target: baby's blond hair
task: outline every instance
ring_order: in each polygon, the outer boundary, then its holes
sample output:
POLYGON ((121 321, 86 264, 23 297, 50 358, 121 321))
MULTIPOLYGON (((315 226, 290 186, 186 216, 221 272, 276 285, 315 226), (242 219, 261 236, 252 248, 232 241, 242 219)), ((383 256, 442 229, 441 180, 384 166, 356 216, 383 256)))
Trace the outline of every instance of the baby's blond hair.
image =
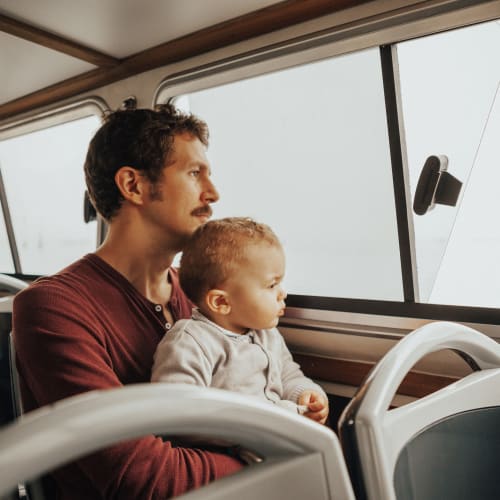
POLYGON ((231 217, 222 219, 210 221, 197 229, 183 251, 179 273, 180 284, 186 294, 194 304, 200 305, 209 290, 222 286, 230 276, 233 270, 243 259, 245 247, 250 244, 267 243, 272 246, 281 246, 278 238, 268 225, 259 223, 248 217, 231 217))

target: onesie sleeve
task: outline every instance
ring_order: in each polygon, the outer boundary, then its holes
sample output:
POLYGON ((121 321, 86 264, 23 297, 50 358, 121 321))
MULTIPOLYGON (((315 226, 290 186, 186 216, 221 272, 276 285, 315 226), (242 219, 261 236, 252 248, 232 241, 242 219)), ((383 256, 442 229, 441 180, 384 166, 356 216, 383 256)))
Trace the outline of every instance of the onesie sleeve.
POLYGON ((305 390, 314 390, 322 394, 327 397, 323 389, 309 378, 304 375, 299 365, 294 361, 290 352, 281 334, 276 329, 276 333, 279 337, 280 352, 281 356, 283 395, 283 399, 285 399, 296 403, 301 393, 305 390))
POLYGON ((209 359, 207 353, 195 338, 185 329, 192 320, 180 320, 174 326, 171 331, 167 333, 159 344, 155 354, 151 380, 154 382, 191 384, 203 387, 208 387, 211 385, 212 373, 212 364, 209 359))

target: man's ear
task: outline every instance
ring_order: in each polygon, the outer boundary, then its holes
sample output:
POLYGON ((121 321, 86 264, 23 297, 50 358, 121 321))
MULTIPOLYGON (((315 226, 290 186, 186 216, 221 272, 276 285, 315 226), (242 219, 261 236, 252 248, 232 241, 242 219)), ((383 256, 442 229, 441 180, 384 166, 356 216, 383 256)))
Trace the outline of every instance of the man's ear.
POLYGON ((146 181, 143 176, 141 176, 138 170, 128 166, 123 166, 115 173, 115 182, 123 198, 134 204, 142 205, 144 196, 146 192, 146 181))
POLYGON ((231 307, 228 294, 226 291, 218 289, 212 289, 207 292, 205 299, 206 304, 209 310, 214 313, 222 315, 226 315, 230 313, 231 307))

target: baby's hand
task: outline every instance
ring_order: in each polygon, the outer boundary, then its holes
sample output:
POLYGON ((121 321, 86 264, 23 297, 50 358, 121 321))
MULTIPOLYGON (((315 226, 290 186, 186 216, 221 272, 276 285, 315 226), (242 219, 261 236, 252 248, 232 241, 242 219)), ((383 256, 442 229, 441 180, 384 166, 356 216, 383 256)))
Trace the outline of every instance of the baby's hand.
POLYGON ((300 395, 296 403, 300 406, 306 406, 308 410, 303 414, 307 417, 322 424, 325 423, 329 413, 328 400, 322 393, 312 390, 305 390, 300 395))

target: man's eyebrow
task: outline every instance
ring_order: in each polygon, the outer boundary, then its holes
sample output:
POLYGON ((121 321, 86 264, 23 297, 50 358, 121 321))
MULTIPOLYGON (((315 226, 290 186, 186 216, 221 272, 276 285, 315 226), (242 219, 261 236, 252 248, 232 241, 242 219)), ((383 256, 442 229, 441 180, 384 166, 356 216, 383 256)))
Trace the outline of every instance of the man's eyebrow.
POLYGON ((212 171, 210 165, 207 163, 203 161, 199 161, 195 162, 200 168, 200 169, 208 171, 208 174, 211 175, 212 171))

